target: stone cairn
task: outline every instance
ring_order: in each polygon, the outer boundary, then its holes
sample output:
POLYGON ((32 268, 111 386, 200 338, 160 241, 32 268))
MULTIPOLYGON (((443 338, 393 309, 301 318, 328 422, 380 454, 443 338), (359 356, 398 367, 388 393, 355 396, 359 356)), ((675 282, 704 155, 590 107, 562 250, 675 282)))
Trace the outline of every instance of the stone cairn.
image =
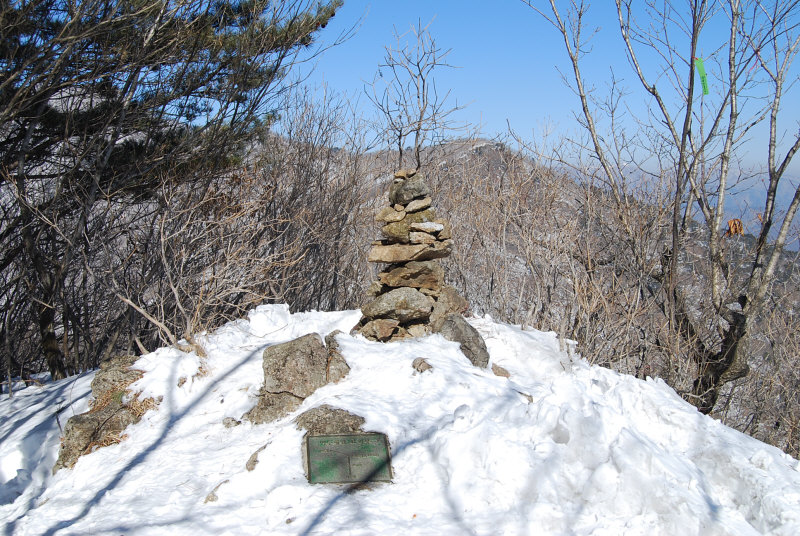
POLYGON ((447 316, 452 313, 461 314, 467 310, 469 303, 452 287, 444 284, 444 270, 437 260, 449 256, 452 250, 451 227, 446 221, 437 219, 431 205, 430 188, 421 175, 412 170, 403 170, 396 172, 389 193, 389 205, 381 209, 375 219, 382 224, 382 239, 374 242, 367 261, 388 265, 378 274, 378 280, 373 282, 368 290, 369 302, 362 309, 363 317, 353 332, 360 333, 369 339, 383 342, 423 336, 440 331, 447 316))

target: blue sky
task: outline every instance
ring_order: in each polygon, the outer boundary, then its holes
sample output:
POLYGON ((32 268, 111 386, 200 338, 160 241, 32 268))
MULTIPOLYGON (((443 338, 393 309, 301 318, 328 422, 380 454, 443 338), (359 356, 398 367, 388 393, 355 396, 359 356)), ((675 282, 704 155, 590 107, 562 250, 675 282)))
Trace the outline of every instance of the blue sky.
POLYGON ((344 6, 326 30, 323 39, 331 39, 361 18, 361 25, 349 41, 326 52, 320 59, 312 79, 316 83, 324 80, 331 88, 354 95, 363 95, 364 83, 372 81, 385 54, 384 46, 395 44, 393 32, 403 33, 421 20, 424 25, 433 20, 430 29, 440 48, 452 50, 447 59, 456 69, 442 69, 436 74, 438 88, 451 90, 452 104, 467 105, 459 119, 483 125, 483 132, 490 135, 506 131, 506 118, 517 128, 528 130, 549 117, 558 121, 568 120, 574 99, 564 98, 566 89, 554 68, 563 57, 552 29, 522 3, 507 0, 502 2, 454 1, 383 1, 345 0, 344 6), (547 33, 547 39, 542 39, 542 33, 547 33))
MULTIPOLYGON (((559 34, 550 24, 518 0, 485 1, 415 0, 394 1, 378 0, 345 0, 344 5, 321 35, 321 42, 330 42, 341 32, 355 24, 359 24, 350 40, 325 52, 318 60, 309 82, 315 84, 326 83, 329 89, 358 99, 365 112, 371 112, 371 105, 364 95, 364 85, 373 79, 385 53, 384 47, 395 43, 393 32, 404 33, 414 24, 431 22, 430 30, 441 49, 453 49, 447 60, 458 69, 441 69, 436 76, 438 89, 451 91, 450 104, 467 105, 458 115, 459 120, 481 125, 481 133, 488 137, 506 132, 508 124, 526 139, 540 138, 545 130, 551 129, 560 134, 575 134, 579 129, 574 119, 574 112, 580 108, 578 98, 562 80, 559 70, 571 77, 571 68, 559 34)), ((605 90, 611 71, 634 93, 634 108, 646 99, 625 58, 612 2, 596 2, 591 7, 588 24, 599 29, 591 41, 592 51, 583 64, 584 76, 601 91, 605 90)), ((792 119, 783 123, 789 135, 797 132, 800 115, 800 91, 796 87, 784 102, 784 113, 792 119)), ((703 49, 712 47, 727 21, 718 19, 700 39, 701 54, 711 53, 703 49)), ((762 161, 766 148, 765 131, 755 131, 751 159, 762 161)), ((800 157, 790 169, 792 178, 800 177, 800 157)), ((800 72, 800 59, 793 73, 800 72)))

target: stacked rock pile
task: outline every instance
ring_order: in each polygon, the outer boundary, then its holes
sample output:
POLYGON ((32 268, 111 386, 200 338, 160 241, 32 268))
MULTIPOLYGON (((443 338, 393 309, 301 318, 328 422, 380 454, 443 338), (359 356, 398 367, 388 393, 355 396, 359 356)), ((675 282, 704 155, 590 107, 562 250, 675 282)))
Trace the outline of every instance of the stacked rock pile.
POLYGON ((372 340, 386 341, 423 336, 440 330, 448 314, 465 312, 469 305, 453 287, 444 284, 444 270, 437 260, 449 256, 452 248, 451 229, 447 222, 436 218, 432 205, 429 185, 414 170, 401 170, 395 174, 389 193, 389 204, 379 211, 375 219, 382 224, 382 239, 374 242, 367 261, 388 265, 378 275, 378 280, 373 282, 369 290, 371 301, 362 308, 363 318, 353 330, 372 340))

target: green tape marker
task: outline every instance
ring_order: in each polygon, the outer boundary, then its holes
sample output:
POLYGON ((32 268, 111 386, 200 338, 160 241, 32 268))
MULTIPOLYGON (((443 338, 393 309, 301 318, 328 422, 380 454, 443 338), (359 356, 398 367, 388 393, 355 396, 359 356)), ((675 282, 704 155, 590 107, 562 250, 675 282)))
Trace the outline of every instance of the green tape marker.
POLYGON ((695 58, 694 62, 699 74, 702 87, 703 95, 709 95, 707 77, 704 66, 703 60, 700 58, 695 58))

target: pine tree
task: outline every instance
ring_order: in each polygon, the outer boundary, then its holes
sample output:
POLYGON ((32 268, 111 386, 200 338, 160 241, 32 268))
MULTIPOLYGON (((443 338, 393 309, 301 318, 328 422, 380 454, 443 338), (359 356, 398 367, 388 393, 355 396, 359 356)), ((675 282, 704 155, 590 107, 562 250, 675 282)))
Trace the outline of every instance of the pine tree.
MULTIPOLYGON (((290 67, 342 4, 340 0, 323 3, 253 0, 0 0, 0 161, 2 213, 0 232, 2 281, 25 280, 28 306, 38 325, 42 349, 53 379, 63 378, 67 372, 56 335, 65 270, 87 244, 86 223, 95 203, 123 198, 146 199, 164 178, 187 181, 201 170, 206 173, 225 169, 242 157, 244 150, 270 125, 275 97, 281 92, 290 67)), ((1 292, 3 310, 15 298, 1 292)))

